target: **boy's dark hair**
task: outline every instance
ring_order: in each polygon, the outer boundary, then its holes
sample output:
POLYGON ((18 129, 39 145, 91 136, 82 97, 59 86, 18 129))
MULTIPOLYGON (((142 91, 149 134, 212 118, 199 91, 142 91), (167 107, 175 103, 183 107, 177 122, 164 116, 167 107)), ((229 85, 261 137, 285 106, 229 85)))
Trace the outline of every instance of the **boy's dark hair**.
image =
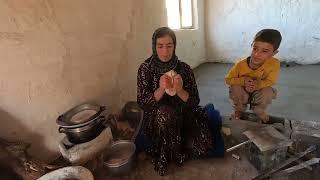
POLYGON ((278 30, 272 29, 263 29, 256 34, 254 38, 254 42, 257 41, 269 43, 272 45, 273 45, 274 51, 278 49, 280 45, 282 38, 281 34, 278 30))

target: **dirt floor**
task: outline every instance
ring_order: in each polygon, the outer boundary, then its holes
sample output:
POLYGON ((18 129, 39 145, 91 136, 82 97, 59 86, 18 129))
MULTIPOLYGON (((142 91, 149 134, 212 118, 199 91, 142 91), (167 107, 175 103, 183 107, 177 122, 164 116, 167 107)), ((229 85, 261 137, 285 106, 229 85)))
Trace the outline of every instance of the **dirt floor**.
MULTIPOLYGON (((191 160, 187 161, 182 167, 178 167, 173 163, 169 165, 168 171, 165 176, 159 176, 157 172, 154 170, 150 160, 145 154, 140 154, 138 155, 131 171, 129 175, 118 177, 112 177, 107 169, 101 166, 94 171, 95 179, 100 180, 107 179, 116 180, 129 179, 127 180, 140 179, 166 180, 183 179, 220 180, 247 180, 256 177, 259 173, 257 169, 249 162, 247 155, 251 155, 245 152, 249 150, 244 146, 226 154, 225 158, 218 158, 191 160), (232 154, 238 155, 241 159, 239 160, 231 156, 232 154)), ((310 154, 301 160, 305 161, 310 159, 313 157, 320 157, 320 138, 308 136, 304 132, 311 131, 307 129, 303 132, 305 126, 301 126, 300 122, 293 123, 293 129, 298 130, 299 128, 299 133, 291 133, 288 137, 290 136, 294 142, 293 149, 296 153, 303 151, 311 145, 317 145, 317 150, 310 154)), ((243 141, 243 139, 239 138, 245 129, 251 129, 258 128, 262 125, 253 122, 243 121, 230 121, 228 117, 224 117, 224 127, 230 126, 231 128, 232 135, 225 137, 226 148, 231 147, 243 141)), ((290 174, 286 176, 273 176, 272 180, 294 180, 317 179, 320 174, 320 164, 312 165, 312 170, 302 169, 290 174)), ((290 167, 298 163, 295 162, 286 167, 290 167)), ((289 128, 287 125, 282 128, 289 128)), ((313 127, 318 129, 318 126, 313 127)))
POLYGON ((170 164, 167 174, 164 176, 159 176, 157 172, 153 170, 153 166, 144 154, 139 155, 134 165, 133 171, 129 175, 120 177, 113 177, 109 175, 107 170, 103 168, 98 169, 95 175, 97 180, 102 180, 106 179, 115 180, 121 180, 125 179, 130 180, 150 179, 155 180, 179 180, 177 179, 190 180, 198 179, 205 180, 247 180, 252 178, 256 176, 257 172, 255 168, 249 163, 245 156, 240 153, 240 151, 236 151, 235 154, 240 155, 241 159, 239 160, 233 158, 230 153, 223 159, 211 159, 191 160, 186 162, 182 167, 178 167, 174 164, 170 164))

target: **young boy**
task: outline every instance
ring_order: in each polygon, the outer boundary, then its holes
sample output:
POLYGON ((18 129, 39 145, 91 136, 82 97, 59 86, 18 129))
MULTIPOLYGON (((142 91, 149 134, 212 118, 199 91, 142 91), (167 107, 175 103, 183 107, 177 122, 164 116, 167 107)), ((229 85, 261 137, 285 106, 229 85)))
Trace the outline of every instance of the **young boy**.
POLYGON ((252 44, 251 43, 252 49, 251 56, 248 57, 235 64, 228 73, 225 78, 226 84, 229 85, 229 96, 233 103, 234 112, 232 115, 234 119, 240 119, 241 115, 246 109, 248 103, 253 111, 260 119, 264 123, 269 123, 269 115, 265 112, 267 107, 276 96, 276 90, 272 87, 276 82, 278 78, 280 69, 280 61, 272 56, 278 53, 278 49, 280 45, 282 37, 279 31, 272 29, 263 29, 256 34, 252 44))

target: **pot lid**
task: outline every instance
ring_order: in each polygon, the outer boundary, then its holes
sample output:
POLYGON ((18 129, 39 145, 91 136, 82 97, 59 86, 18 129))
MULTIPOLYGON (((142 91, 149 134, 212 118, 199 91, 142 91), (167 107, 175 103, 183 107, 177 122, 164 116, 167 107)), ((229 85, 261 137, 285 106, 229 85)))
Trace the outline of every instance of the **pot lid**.
POLYGON ((105 111, 105 107, 91 104, 81 104, 83 105, 79 105, 69 110, 57 118, 56 122, 60 127, 73 128, 83 126, 90 123, 95 120, 99 118, 102 114, 103 111, 105 111))

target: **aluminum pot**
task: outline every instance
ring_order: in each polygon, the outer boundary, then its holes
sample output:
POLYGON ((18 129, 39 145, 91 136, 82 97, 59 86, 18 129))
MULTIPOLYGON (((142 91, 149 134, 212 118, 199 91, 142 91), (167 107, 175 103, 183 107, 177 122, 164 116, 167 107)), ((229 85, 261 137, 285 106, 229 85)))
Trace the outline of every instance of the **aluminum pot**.
POLYGON ((112 143, 111 145, 104 154, 103 157, 103 164, 107 169, 110 173, 111 175, 116 176, 127 175, 133 167, 135 156, 136 147, 134 143, 128 140, 120 140, 112 143))
POLYGON ((93 121, 97 121, 95 120, 106 116, 106 108, 103 106, 96 105, 92 104, 82 104, 71 109, 66 112, 58 117, 56 121, 59 127, 73 128, 77 127, 81 127, 85 125, 89 124, 93 121), (72 117, 81 112, 87 110, 92 110, 96 112, 94 115, 88 118, 82 118, 82 121, 78 122, 79 121, 74 121, 73 122, 72 117))
POLYGON ((129 121, 130 125, 133 127, 135 127, 134 123, 135 124, 139 124, 140 119, 142 110, 137 103, 138 102, 132 101, 130 101, 126 103, 122 109, 122 114, 125 119, 129 121), (139 122, 134 122, 137 121, 139 122))
POLYGON ((96 119, 97 120, 90 122, 90 123, 80 127, 72 128, 63 127, 59 127, 59 132, 62 133, 66 134, 67 137, 70 142, 75 144, 84 143, 89 141, 97 137, 102 131, 105 127, 103 124, 104 118, 96 119))

